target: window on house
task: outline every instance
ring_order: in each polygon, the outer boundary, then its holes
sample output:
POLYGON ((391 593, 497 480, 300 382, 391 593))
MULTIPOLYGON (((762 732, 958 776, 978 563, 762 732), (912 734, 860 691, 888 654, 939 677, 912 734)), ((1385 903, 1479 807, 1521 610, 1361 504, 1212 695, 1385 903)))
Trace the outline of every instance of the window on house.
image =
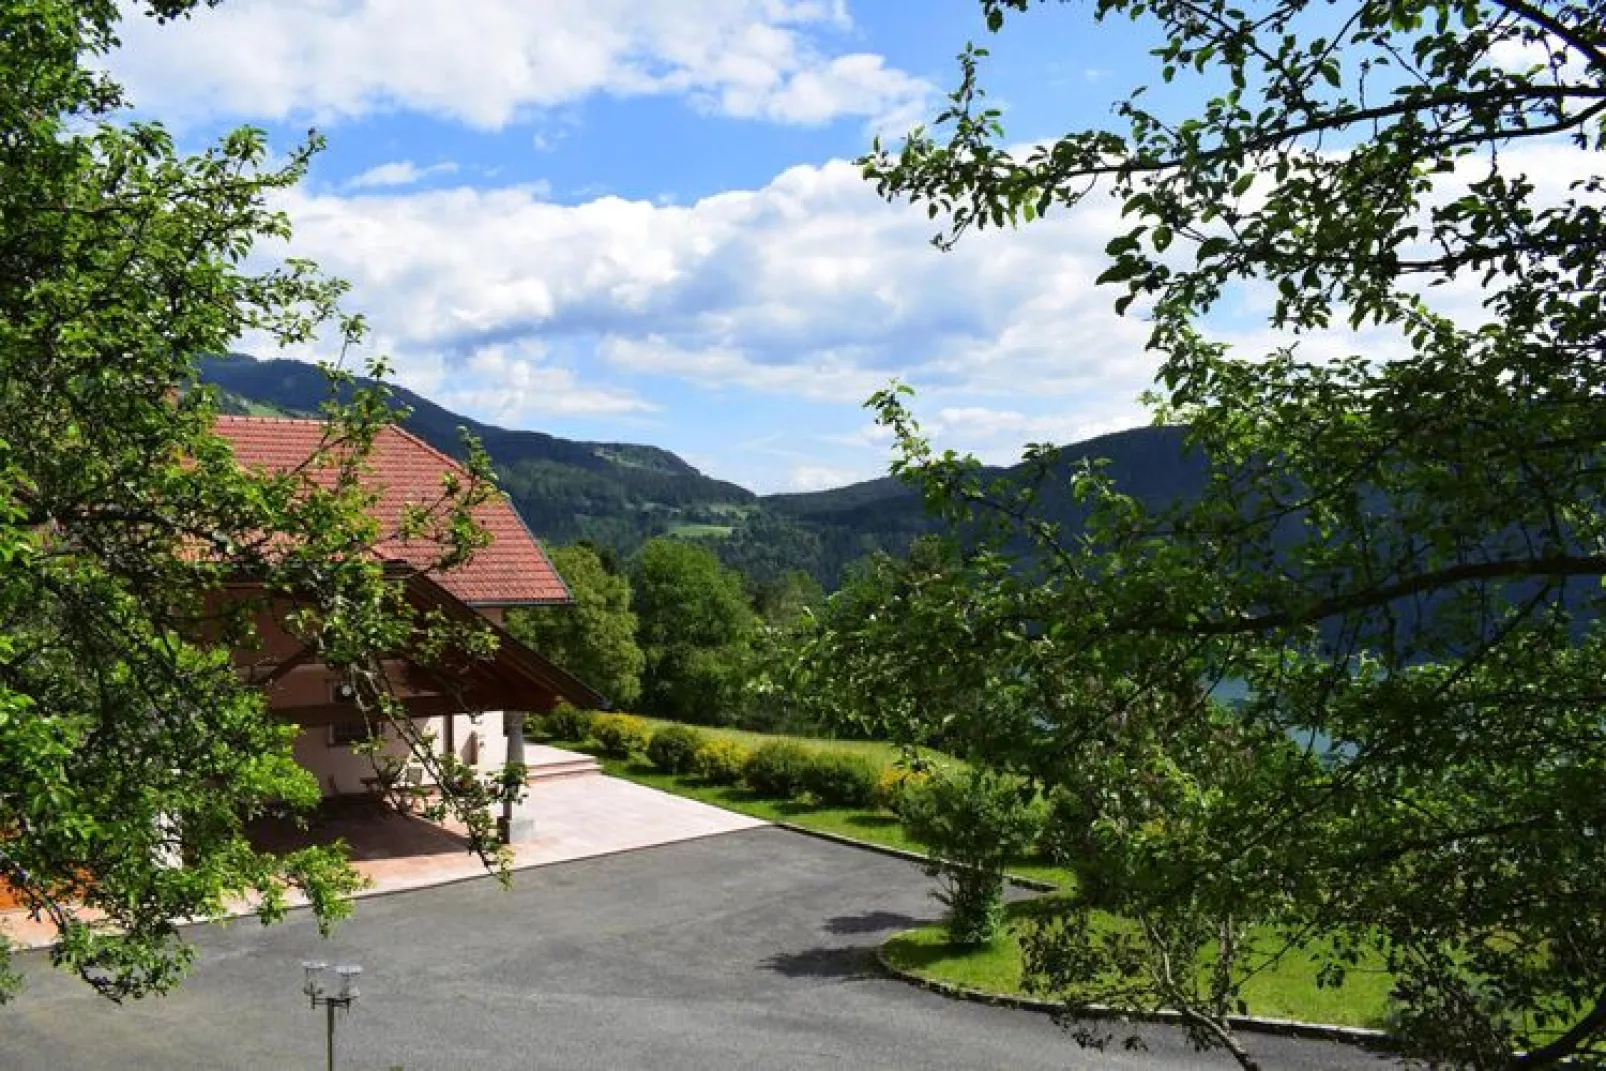
POLYGON ((371 740, 381 735, 379 730, 364 721, 343 722, 330 725, 329 746, 350 746, 371 740))

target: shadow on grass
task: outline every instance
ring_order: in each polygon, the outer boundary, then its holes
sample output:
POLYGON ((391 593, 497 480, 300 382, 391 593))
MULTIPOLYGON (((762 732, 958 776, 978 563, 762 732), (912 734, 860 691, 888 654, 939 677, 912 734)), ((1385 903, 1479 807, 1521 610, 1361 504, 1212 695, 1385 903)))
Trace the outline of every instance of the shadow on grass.
POLYGON ((626 774, 633 777, 663 776, 662 772, 648 762, 634 761, 622 768, 626 774))
POLYGON ((1062 895, 1037 893, 1021 890, 1023 895, 1019 898, 1011 898, 1005 907, 1007 921, 1012 924, 1039 921, 1049 921, 1062 916, 1070 909, 1068 898, 1062 895))
POLYGON ((873 813, 852 813, 844 817, 845 824, 859 830, 872 833, 878 831, 899 828, 900 820, 896 815, 873 813))
POLYGON ((930 972, 938 964, 949 965, 972 958, 983 959, 995 953, 998 943, 973 946, 957 946, 942 942, 928 944, 894 940, 885 947, 890 960, 897 966, 907 970, 930 972))

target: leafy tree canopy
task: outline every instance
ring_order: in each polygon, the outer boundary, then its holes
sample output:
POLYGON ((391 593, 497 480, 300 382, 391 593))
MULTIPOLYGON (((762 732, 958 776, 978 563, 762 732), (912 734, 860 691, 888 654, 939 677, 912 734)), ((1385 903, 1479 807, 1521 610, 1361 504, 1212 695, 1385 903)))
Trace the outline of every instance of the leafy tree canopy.
MULTIPOLYGON (((901 469, 945 516, 993 528, 971 553, 838 598, 866 604, 825 623, 807 666, 816 692, 907 740, 940 734, 954 751, 1038 779, 1055 790, 1066 861, 1083 872, 1083 894, 1067 924, 1034 945, 1033 968, 1072 1003, 1181 1006, 1201 1044, 1223 1044, 1252 1066, 1226 1021, 1244 977, 1284 954, 1319 956, 1329 983, 1361 965, 1386 967, 1396 979, 1394 1025, 1417 1052, 1461 1067, 1601 1061, 1606 1018, 1606 767, 1603 480, 1601 116, 1606 110, 1606 40, 1599 5, 1503 0, 1361 2, 1336 8, 1303 0, 1098 0, 1094 17, 1142 19, 1162 31, 1161 80, 1200 83, 1190 112, 1167 113, 1140 90, 1117 105, 1117 124, 1012 151, 982 89, 983 49, 963 53, 960 84, 935 126, 863 161, 884 196, 922 203, 943 219, 942 248, 976 228, 1024 224, 1107 193, 1119 199, 1129 228, 1107 246, 1117 310, 1147 315, 1160 365, 1154 400, 1159 419, 1187 423, 1192 450, 1210 464, 1209 491, 1198 503, 1146 508, 1089 464, 1069 478, 1088 520, 1069 531, 1036 508, 1053 451, 1037 449, 1020 480, 987 481, 973 461, 933 452, 896 389, 872 402, 899 439, 901 469), (1285 344, 1269 353, 1233 351, 1209 319, 1227 298, 1258 308, 1285 344), (1369 351, 1323 360, 1299 338, 1365 326, 1369 351), (1114 931, 1093 924, 1095 907, 1122 913, 1133 927, 1114 931), (1208 969, 1176 970, 1197 954, 1208 969)), ((1031 0, 982 0, 991 30, 1030 16, 1031 0)))
POLYGON ((643 684, 643 707, 648 713, 690 722, 723 722, 735 719, 756 623, 740 575, 722 566, 710 550, 691 543, 662 537, 647 542, 632 561, 631 574, 635 612, 639 621, 639 640, 647 658, 643 684))
POLYGON ((799 569, 789 569, 771 581, 753 585, 753 609, 768 627, 785 631, 796 627, 824 600, 824 593, 819 583, 808 573, 799 569))
MULTIPOLYGON (((123 7, 106 0, 6 0, 0 10, 0 324, 0 771, 0 880, 59 932, 52 958, 115 999, 174 986, 191 956, 171 920, 215 915, 233 898, 256 895, 265 921, 282 916, 290 891, 304 892, 324 925, 341 915, 358 878, 336 849, 264 853, 245 836, 246 822, 271 811, 315 805, 320 788, 291 756, 295 728, 272 715, 232 654, 258 645, 262 623, 284 629, 353 684, 365 717, 389 722, 448 789, 440 811, 454 811, 488 861, 497 859, 490 807, 515 785, 433 756, 392 695, 382 656, 405 653, 421 665, 487 653, 485 632, 418 617, 370 548, 384 536, 408 535, 440 545, 433 569, 460 563, 484 541, 469 512, 489 491, 483 457, 471 454, 471 477, 447 483, 436 508, 411 511, 397 533, 378 532, 360 476, 373 439, 393 416, 378 392, 357 393, 328 410, 323 477, 244 473, 210 430, 215 402, 207 390, 192 390, 196 355, 223 352, 247 330, 286 343, 352 344, 364 328, 337 308, 343 287, 303 261, 258 271, 246 262, 259 239, 285 237, 289 224, 267 201, 303 176, 317 139, 271 161, 261 132, 238 129, 198 156, 182 156, 159 124, 128 121, 121 90, 103 70, 123 7)), ((129 17, 181 17, 197 5, 191 0, 150 0, 129 17)))
POLYGON ((510 612, 508 626, 513 634, 602 693, 617 708, 629 708, 640 696, 644 656, 636 640, 637 617, 631 608, 631 589, 628 577, 610 570, 598 552, 584 543, 552 549, 549 556, 571 592, 574 606, 519 610, 510 612))

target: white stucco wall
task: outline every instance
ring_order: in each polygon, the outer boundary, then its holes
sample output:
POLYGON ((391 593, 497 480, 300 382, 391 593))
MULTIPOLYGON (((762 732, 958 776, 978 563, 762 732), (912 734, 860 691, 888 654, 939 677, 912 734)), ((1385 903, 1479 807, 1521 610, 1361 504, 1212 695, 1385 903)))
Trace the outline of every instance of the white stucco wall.
MULTIPOLYGON (((326 796, 364 793, 369 790, 362 780, 373 776, 373 761, 368 755, 355 752, 345 744, 330 744, 331 732, 327 726, 303 727, 295 742, 294 753, 298 762, 317 776, 326 796)), ((476 719, 464 714, 452 716, 454 749, 460 760, 471 763, 482 772, 494 771, 506 762, 507 746, 502 711, 490 711, 476 719)), ((446 717, 422 718, 422 727, 435 737, 437 753, 445 744, 446 717)), ((403 757, 407 754, 405 744, 389 735, 387 729, 386 754, 403 757)), ((426 777, 424 783, 432 784, 433 780, 426 777)))

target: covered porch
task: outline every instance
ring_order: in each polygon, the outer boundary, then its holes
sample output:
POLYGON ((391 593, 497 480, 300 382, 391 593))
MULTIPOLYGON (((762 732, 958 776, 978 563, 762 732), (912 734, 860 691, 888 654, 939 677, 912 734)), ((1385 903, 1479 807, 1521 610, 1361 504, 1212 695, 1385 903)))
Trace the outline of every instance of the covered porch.
MULTIPOLYGON (((523 644, 502 627, 500 609, 470 607, 426 575, 413 574, 405 578, 406 594, 417 612, 488 629, 496 641, 490 656, 460 660, 448 666, 423 665, 399 656, 383 662, 388 685, 417 734, 428 738, 428 757, 451 756, 480 773, 491 773, 510 763, 524 765, 534 781, 541 763, 532 763, 523 738, 526 712, 545 713, 564 701, 590 707, 606 706, 606 700, 580 681, 523 644)), ((364 715, 343 677, 317 661, 310 650, 273 634, 272 621, 262 624, 272 656, 249 667, 249 675, 262 686, 272 712, 300 728, 293 750, 299 763, 316 777, 326 798, 371 798, 382 794, 373 756, 361 747, 377 739, 380 755, 401 769, 403 788, 424 797, 436 790, 432 765, 397 728, 364 715)), ((505 838, 514 843, 531 835, 527 808, 510 808, 502 815, 505 838)))

